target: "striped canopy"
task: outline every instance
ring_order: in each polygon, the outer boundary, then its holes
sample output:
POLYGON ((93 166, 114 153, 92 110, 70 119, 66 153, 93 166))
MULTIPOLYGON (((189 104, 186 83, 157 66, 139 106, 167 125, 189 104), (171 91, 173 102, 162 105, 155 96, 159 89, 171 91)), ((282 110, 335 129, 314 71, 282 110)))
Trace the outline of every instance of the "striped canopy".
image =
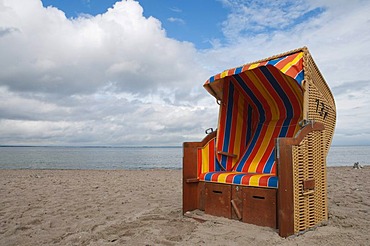
POLYGON ((205 83, 204 86, 210 93, 218 99, 221 99, 220 95, 221 95, 220 91, 223 91, 220 88, 221 85, 217 82, 223 81, 223 79, 229 76, 236 75, 255 68, 263 66, 273 66, 280 70, 283 73, 293 78, 301 85, 304 78, 303 69, 303 52, 301 51, 293 54, 270 60, 259 62, 251 63, 234 68, 226 70, 209 78, 205 83))
POLYGON ((299 52, 270 60, 245 65, 225 71, 210 78, 203 86, 220 102, 220 107, 216 146, 216 157, 221 166, 227 171, 268 174, 276 174, 274 146, 274 140, 279 137, 293 137, 299 129, 298 123, 303 117, 303 90, 301 86, 304 77, 303 64, 303 52, 299 52))

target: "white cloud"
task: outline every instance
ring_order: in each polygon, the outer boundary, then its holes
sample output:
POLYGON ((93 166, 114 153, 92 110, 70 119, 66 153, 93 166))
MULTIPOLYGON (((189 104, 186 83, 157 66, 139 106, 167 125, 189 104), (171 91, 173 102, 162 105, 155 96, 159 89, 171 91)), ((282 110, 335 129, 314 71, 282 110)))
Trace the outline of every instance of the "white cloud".
POLYGON ((104 14, 95 16, 83 16, 73 19, 68 19, 61 10, 51 7, 44 8, 39 0, 1 0, 0 5, 0 67, 0 97, 4 103, 0 104, 0 144, 90 144, 94 145, 107 144, 132 145, 181 145, 181 141, 195 135, 200 139, 203 134, 201 127, 210 118, 214 117, 215 111, 209 114, 203 112, 211 103, 199 101, 205 94, 200 86, 209 74, 196 63, 197 52, 192 44, 167 38, 160 21, 152 17, 144 18, 142 7, 136 2, 131 0, 118 2, 104 14), (200 112, 203 116, 198 121, 190 123, 200 112))
POLYGON ((179 13, 183 12, 181 11, 183 10, 177 7, 170 7, 169 9, 174 12, 179 13))
POLYGON ((160 22, 156 19, 151 17, 147 18, 143 17, 143 9, 137 2, 131 1, 118 2, 104 14, 90 17, 80 17, 76 19, 67 19, 62 11, 51 7, 43 8, 40 2, 35 0, 27 1, 27 6, 23 5, 24 1, 8 1, 3 1, 5 16, 0 18, 2 29, 2 38, 0 42, 0 51, 3 57, 0 62, 1 67, 0 76, 1 83, 12 90, 23 91, 39 91, 60 94, 91 93, 103 86, 108 82, 114 83, 119 90, 135 93, 145 93, 154 91, 159 87, 173 87, 180 84, 188 89, 191 77, 186 69, 198 70, 197 65, 191 66, 196 51, 190 43, 180 42, 167 38, 160 22))
POLYGON ((184 25, 185 23, 185 21, 183 19, 174 17, 170 17, 166 19, 170 22, 177 23, 184 25))
POLYGON ((305 20, 310 15, 317 15, 320 10, 309 5, 308 1, 300 0, 301 1, 293 0, 267 1, 233 0, 222 0, 221 2, 231 11, 227 18, 223 23, 223 27, 222 29, 226 37, 230 40, 238 39, 240 35, 253 36, 260 33, 270 32, 278 30, 285 30, 290 28, 294 24, 299 23, 303 16, 305 20))

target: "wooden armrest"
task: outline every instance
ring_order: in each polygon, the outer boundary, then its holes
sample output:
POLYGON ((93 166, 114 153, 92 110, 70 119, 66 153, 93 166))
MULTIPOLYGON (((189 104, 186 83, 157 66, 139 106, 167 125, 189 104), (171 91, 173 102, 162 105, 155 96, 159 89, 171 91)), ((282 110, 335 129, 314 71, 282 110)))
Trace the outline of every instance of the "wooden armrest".
POLYGON ((237 156, 236 154, 220 151, 219 151, 216 153, 227 156, 234 158, 238 157, 237 156))
POLYGON ((199 179, 197 178, 188 178, 190 179, 186 179, 186 183, 198 183, 199 181, 199 179))

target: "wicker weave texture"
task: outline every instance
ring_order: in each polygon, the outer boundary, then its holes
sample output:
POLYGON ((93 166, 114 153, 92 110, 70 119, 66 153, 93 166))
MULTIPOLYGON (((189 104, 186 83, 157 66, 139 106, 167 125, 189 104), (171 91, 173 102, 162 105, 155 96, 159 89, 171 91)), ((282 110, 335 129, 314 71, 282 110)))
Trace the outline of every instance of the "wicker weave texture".
POLYGON ((306 88, 307 98, 305 103, 307 103, 307 119, 323 123, 325 127, 325 134, 323 137, 325 154, 325 158, 329 150, 332 140, 334 134, 334 130, 336 122, 336 108, 334 98, 322 75, 321 74, 311 56, 307 50, 305 50, 304 60, 305 74, 306 88))
POLYGON ((293 171, 294 175, 293 179, 294 187, 294 232, 297 233, 304 231, 321 223, 322 222, 327 220, 328 216, 327 206, 326 169, 325 153, 322 150, 324 146, 324 136, 325 132, 321 131, 316 131, 311 133, 302 140, 301 144, 293 147, 293 171), (304 182, 307 180, 315 180, 314 190, 304 190, 304 182))

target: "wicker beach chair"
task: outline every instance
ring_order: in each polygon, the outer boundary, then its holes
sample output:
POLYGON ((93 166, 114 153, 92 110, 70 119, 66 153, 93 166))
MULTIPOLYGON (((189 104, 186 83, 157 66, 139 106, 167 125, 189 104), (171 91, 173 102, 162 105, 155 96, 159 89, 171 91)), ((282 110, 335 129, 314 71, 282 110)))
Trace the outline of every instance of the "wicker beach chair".
POLYGON ((219 108, 218 130, 208 134, 201 142, 184 142, 183 147, 183 212, 199 209, 208 214, 241 220, 244 222, 278 229, 280 235, 284 237, 302 232, 328 220, 326 181, 326 158, 333 136, 336 119, 336 111, 334 99, 330 90, 312 58, 307 48, 303 47, 292 51, 225 71, 210 78, 204 85, 205 89, 216 98, 219 108))

